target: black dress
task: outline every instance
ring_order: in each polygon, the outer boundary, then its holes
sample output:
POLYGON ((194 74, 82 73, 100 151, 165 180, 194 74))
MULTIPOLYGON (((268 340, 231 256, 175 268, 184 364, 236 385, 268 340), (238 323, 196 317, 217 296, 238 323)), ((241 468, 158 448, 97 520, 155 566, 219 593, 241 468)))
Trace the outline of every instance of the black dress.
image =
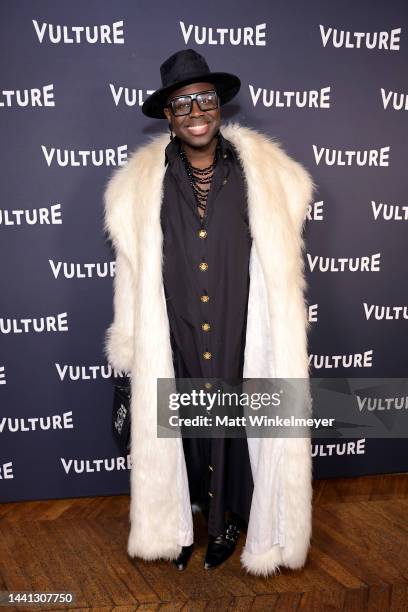
MULTIPOLYGON (((179 154, 180 140, 175 136, 166 148, 165 155, 166 168, 161 216, 163 235, 163 277, 176 378, 200 378, 241 379, 243 370, 249 285, 249 262, 252 239, 249 228, 245 180, 243 170, 233 145, 220 134, 221 154, 216 166, 207 199, 205 217, 201 221, 194 195, 182 160, 179 154)), ((248 523, 253 490, 253 481, 246 438, 183 438, 191 501, 207 509, 209 535, 216 536, 223 532, 225 512, 231 511, 248 523)))

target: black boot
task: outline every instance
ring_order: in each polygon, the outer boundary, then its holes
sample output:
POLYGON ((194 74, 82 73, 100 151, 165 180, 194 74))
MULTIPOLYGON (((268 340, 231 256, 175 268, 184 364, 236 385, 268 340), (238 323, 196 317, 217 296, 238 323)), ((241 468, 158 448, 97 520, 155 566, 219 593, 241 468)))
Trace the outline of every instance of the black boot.
POLYGON ((185 569, 186 568, 192 553, 194 546, 194 542, 192 545, 188 546, 183 546, 181 551, 178 557, 174 560, 173 559, 173 564, 181 571, 185 569))
POLYGON ((209 541, 205 558, 204 567, 206 569, 210 569, 219 566, 233 554, 240 533, 239 522, 237 519, 233 518, 226 521, 226 527, 223 533, 214 539, 209 541))

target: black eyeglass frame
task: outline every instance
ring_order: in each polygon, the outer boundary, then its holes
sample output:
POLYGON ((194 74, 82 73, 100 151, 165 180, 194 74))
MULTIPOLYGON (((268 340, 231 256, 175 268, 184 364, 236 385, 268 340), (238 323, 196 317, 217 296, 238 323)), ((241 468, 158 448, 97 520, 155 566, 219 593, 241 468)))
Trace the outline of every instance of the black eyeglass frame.
POLYGON ((177 96, 171 99, 165 106, 165 108, 171 107, 174 116, 184 116, 190 114, 192 110, 193 101, 196 100, 198 105, 201 110, 205 112, 209 110, 214 110, 218 108, 219 100, 219 95, 215 89, 208 89, 210 90, 205 90, 191 94, 185 94, 177 96), (210 93, 210 92, 215 94, 216 100, 216 106, 211 109, 203 109, 200 104, 199 99, 196 98, 201 95, 206 93, 210 93), (174 111, 173 102, 180 98, 190 98, 190 107, 188 112, 176 115, 174 111))

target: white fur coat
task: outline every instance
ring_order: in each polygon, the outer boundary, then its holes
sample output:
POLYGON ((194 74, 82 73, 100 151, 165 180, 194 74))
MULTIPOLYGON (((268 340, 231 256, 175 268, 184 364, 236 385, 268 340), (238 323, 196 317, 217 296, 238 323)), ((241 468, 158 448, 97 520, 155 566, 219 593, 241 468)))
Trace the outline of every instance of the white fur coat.
MULTIPOLYGON (((105 350, 108 360, 115 368, 131 372, 132 388, 131 411, 131 483, 129 554, 148 560, 177 558, 182 546, 193 542, 193 522, 182 442, 181 438, 157 438, 156 403, 156 378, 174 378, 169 328, 162 276, 162 236, 160 216, 165 168, 163 154, 170 137, 166 133, 155 137, 132 153, 126 165, 116 170, 108 182, 105 193, 105 228, 114 246, 116 255, 116 272, 114 280, 114 319, 106 334, 105 350)), ((221 126, 222 134, 235 145, 245 173, 250 227, 253 239, 250 261, 250 286, 244 368, 244 377, 304 378, 308 384, 309 370, 307 348, 308 321, 304 293, 305 288, 303 226, 308 205, 312 200, 314 184, 305 168, 286 154, 277 142, 253 129, 233 123, 221 126)), ((305 565, 311 534, 312 470, 310 438, 248 438, 254 491, 245 546, 241 555, 242 564, 249 573, 265 575, 273 573, 281 566, 297 569, 305 565)))

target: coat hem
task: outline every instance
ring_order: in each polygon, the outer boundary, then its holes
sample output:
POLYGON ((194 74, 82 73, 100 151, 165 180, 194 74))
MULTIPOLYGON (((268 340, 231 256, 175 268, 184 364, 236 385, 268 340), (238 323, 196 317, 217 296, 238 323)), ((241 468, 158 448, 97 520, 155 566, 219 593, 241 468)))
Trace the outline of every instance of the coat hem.
POLYGON ((241 554, 241 563, 247 572, 254 575, 267 577, 281 572, 280 566, 288 567, 292 570, 298 570, 303 568, 305 564, 307 556, 307 553, 303 556, 290 559, 285 557, 285 550, 278 545, 276 545, 264 553, 258 554, 251 553, 244 548, 243 552, 241 554))
POLYGON ((177 545, 176 546, 170 545, 167 547, 160 546, 160 550, 156 548, 151 548, 147 553, 145 547, 141 547, 133 544, 129 542, 128 545, 127 550, 129 557, 134 558, 136 557, 144 560, 145 561, 151 561, 164 560, 171 561, 176 559, 179 555, 181 551, 181 546, 177 545))
POLYGON ((280 566, 282 563, 282 558, 281 549, 278 544, 264 553, 260 554, 253 554, 244 548, 243 552, 241 554, 241 562, 246 571, 251 574, 259 576, 264 576, 275 575, 280 572, 280 566))

